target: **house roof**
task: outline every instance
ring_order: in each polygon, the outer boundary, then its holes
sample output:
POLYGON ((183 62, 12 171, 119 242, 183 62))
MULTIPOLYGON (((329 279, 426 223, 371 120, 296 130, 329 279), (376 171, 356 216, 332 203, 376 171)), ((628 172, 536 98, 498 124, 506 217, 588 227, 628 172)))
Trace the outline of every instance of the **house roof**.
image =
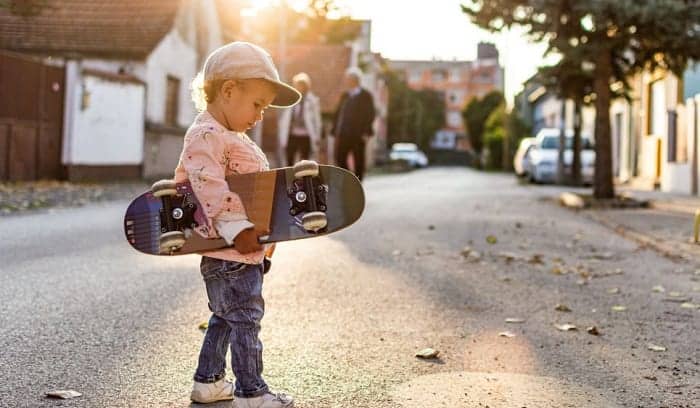
MULTIPOLYGON (((306 72, 310 77, 312 82, 311 89, 320 99, 322 112, 329 113, 335 110, 343 90, 343 80, 345 72, 350 64, 351 48, 343 45, 287 45, 286 50, 286 55, 284 67, 285 81, 290 81, 293 76, 300 72, 306 72)), ((276 47, 268 47, 279 70, 282 65, 276 47)))
POLYGON ((72 56, 84 56, 114 58, 133 58, 142 59, 149 54, 173 26, 175 16, 183 0, 44 0, 32 2, 17 2, 18 6, 0 7, 0 49, 37 54, 72 56), (26 4, 32 5, 28 10, 26 4))

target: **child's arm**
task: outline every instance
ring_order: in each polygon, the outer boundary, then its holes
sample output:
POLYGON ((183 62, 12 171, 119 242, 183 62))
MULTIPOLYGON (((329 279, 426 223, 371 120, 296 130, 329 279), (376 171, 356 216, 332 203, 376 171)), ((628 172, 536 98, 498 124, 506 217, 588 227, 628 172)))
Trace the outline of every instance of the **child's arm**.
MULTIPOLYGON (((200 203, 205 214, 221 237, 230 245, 237 241, 237 237, 244 231, 253 231, 254 224, 249 221, 241 199, 236 193, 231 192, 225 179, 225 171, 226 161, 223 142, 212 133, 204 132, 185 139, 182 156, 182 164, 192 185, 195 194, 200 203)), ((256 235, 255 240, 250 239, 247 232, 241 239, 240 246, 236 245, 242 254, 247 249, 260 250, 256 235)))

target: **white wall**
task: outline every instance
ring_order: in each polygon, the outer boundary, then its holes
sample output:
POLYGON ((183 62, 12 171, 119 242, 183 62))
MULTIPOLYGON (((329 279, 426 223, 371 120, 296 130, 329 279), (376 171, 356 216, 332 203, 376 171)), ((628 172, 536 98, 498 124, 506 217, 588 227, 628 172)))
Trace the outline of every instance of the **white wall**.
POLYGON ((188 127, 195 115, 194 105, 191 101, 189 86, 198 71, 197 60, 197 52, 195 48, 184 41, 176 30, 171 30, 148 57, 145 64, 136 71, 136 75, 145 81, 147 86, 146 120, 155 123, 163 123, 165 119, 167 83, 167 76, 170 75, 180 80, 180 100, 177 118, 178 126, 188 127))
POLYGON ((67 151, 66 164, 79 165, 138 165, 143 161, 144 119, 144 103, 145 91, 142 83, 120 82, 83 74, 76 86, 72 88, 72 113, 71 138, 67 151))

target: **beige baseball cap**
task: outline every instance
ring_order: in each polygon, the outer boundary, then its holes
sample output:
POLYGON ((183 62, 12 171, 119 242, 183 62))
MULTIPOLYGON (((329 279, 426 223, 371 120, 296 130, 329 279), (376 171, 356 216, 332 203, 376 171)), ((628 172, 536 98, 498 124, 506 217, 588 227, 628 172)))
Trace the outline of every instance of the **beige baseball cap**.
POLYGON ((251 43, 240 41, 236 41, 222 46, 211 53, 204 64, 203 75, 205 81, 225 79, 263 79, 273 84, 278 92, 270 107, 283 108, 295 105, 301 99, 301 94, 293 87, 281 81, 270 54, 262 48, 251 43))

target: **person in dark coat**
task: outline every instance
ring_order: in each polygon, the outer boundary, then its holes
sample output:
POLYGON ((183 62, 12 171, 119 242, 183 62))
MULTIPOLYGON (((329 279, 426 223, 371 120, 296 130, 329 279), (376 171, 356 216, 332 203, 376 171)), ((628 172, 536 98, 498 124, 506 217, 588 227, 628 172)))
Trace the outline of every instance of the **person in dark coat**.
POLYGON ((354 172, 361 181, 365 170, 365 148, 367 140, 373 135, 372 125, 376 114, 372 95, 366 90, 360 86, 360 79, 361 71, 356 68, 351 68, 346 72, 345 81, 347 89, 342 96, 334 117, 331 133, 335 138, 335 153, 336 165, 349 170, 348 161, 348 155, 352 153, 354 164, 354 172))

